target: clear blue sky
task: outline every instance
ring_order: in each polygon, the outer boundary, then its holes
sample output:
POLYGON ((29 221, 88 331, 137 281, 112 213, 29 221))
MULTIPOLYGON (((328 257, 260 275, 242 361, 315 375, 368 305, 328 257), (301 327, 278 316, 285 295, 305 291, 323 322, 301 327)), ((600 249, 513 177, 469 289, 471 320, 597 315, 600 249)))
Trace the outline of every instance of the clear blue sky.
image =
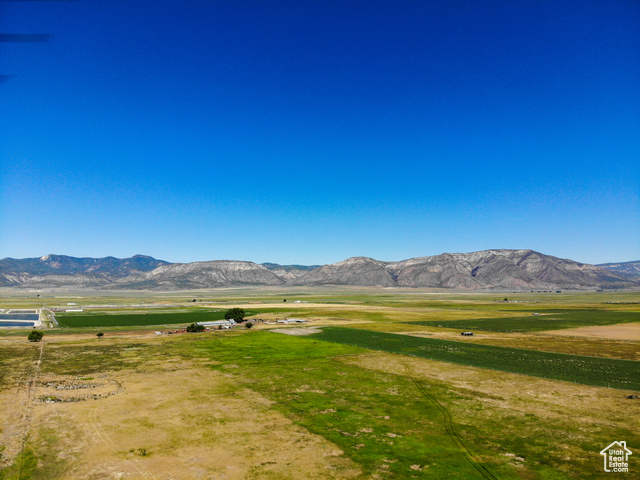
POLYGON ((0 33, 52 33, 47 43, 0 43, 0 74, 12 76, 0 84, 0 257, 24 258, 52 253, 80 256, 127 256, 140 253, 171 261, 233 259, 321 265, 359 255, 385 260, 496 248, 527 248, 588 263, 640 259, 640 2, 633 0, 422 0, 418 1, 108 0, 81 0, 74 2, 0 2, 0 33))

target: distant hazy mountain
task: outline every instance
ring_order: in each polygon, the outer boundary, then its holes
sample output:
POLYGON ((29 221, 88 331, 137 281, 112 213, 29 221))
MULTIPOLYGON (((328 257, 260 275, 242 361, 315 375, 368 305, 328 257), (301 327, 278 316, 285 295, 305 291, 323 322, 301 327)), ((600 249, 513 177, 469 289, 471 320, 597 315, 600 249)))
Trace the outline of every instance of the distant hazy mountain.
POLYGON ((597 265, 597 266, 618 274, 629 275, 633 277, 640 276, 640 260, 636 260, 638 261, 633 261, 617 263, 609 263, 601 264, 597 265))
POLYGON ((5 258, 0 261, 0 286, 45 287, 84 286, 99 286, 108 285, 120 278, 149 271, 169 263, 165 261, 142 255, 136 255, 130 258, 120 259, 114 257, 96 258, 79 258, 61 255, 47 255, 42 257, 21 259, 5 258))
POLYGON ((19 260, 6 258, 0 261, 0 286, 39 288, 88 287, 106 289, 173 290, 243 286, 348 285, 398 287, 423 287, 469 289, 569 289, 640 288, 640 278, 596 266, 550 256, 530 250, 509 250, 505 249, 414 258, 398 262, 385 262, 366 257, 354 257, 334 264, 319 266, 264 264, 242 261, 215 261, 174 264, 139 255, 127 259, 105 258, 98 259, 48 255, 44 257, 19 260))
POLYGON ((273 270, 282 271, 308 271, 320 267, 320 265, 304 266, 306 265, 281 265, 273 263, 263 263, 259 264, 270 270, 275 271, 273 270))
POLYGON ((281 265, 273 263, 262 263, 261 265, 268 269, 287 283, 293 285, 299 278, 304 276, 311 270, 318 268, 318 265, 307 266, 299 265, 281 265))

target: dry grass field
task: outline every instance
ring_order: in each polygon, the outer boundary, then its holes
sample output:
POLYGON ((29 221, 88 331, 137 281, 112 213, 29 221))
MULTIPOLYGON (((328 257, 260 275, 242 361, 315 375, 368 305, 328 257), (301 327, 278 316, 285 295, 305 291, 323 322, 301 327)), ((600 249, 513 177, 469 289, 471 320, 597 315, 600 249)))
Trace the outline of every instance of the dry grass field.
POLYGON ((570 329, 558 330, 553 330, 545 332, 546 334, 557 335, 604 339, 640 341, 640 322, 634 323, 600 326, 582 327, 570 329))
MULTIPOLYGON (((8 329, 0 333, 0 480, 53 479, 207 479, 396 479, 431 478, 570 479, 603 478, 601 449, 615 440, 625 440, 634 454, 640 451, 640 399, 626 398, 639 392, 584 385, 364 349, 315 339, 313 335, 275 335, 268 330, 276 328, 293 333, 315 333, 327 325, 533 350, 640 361, 639 323, 571 328, 550 332, 477 332, 471 337, 461 337, 458 329, 445 327, 448 320, 512 317, 534 308, 601 309, 605 311, 638 312, 638 304, 613 303, 605 294, 539 295, 518 294, 519 303, 502 304, 502 295, 492 295, 376 290, 304 291, 309 303, 282 303, 282 293, 261 289, 248 295, 242 292, 200 292, 201 303, 222 308, 242 305, 257 312, 253 318, 308 318, 307 327, 258 324, 254 327, 194 334, 154 335, 155 326, 46 329, 43 343, 27 343, 26 333, 8 329), (403 323, 423 319, 443 321, 443 327, 403 323), (97 331, 105 331, 105 338, 96 338, 97 331)), ((116 310, 141 301, 141 297, 102 297, 84 299, 116 310)), ((154 305, 188 308, 187 297, 153 295, 154 305)), ((6 299, 1 307, 33 305, 20 295, 6 299)), ((637 478, 640 462, 631 456, 630 471, 615 478, 637 478)), ((614 300, 625 301, 636 294, 612 294, 614 300)), ((42 303, 61 301, 44 297, 42 303)))
MULTIPOLYGON (((120 478, 144 479, 204 478, 209 479, 296 478, 295 472, 305 472, 305 478, 357 478, 361 470, 338 447, 320 436, 310 433, 270 407, 272 403, 260 394, 239 385, 230 375, 211 370, 202 359, 185 359, 147 351, 142 345, 163 348, 159 345, 173 340, 121 336, 106 342, 59 338, 52 344, 41 343, 43 362, 51 355, 66 374, 54 374, 37 367, 38 353, 32 351, 20 372, 16 371, 0 394, 2 429, 0 439, 5 478, 115 479, 120 478), (94 364, 85 375, 68 374, 67 350, 81 347, 84 351, 103 348, 106 343, 117 347, 126 342, 127 355, 122 364, 101 367, 94 364)), ((5 353, 26 348, 15 340, 3 343, 5 353)))

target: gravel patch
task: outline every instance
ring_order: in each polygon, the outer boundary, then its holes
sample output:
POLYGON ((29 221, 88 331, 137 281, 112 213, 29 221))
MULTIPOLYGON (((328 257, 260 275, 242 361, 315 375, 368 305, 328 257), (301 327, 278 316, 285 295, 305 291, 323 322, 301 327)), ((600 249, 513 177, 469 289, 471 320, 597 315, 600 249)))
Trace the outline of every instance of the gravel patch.
POLYGON ((313 327, 302 327, 300 328, 286 328, 274 329, 270 330, 271 332, 297 336, 301 336, 310 335, 322 332, 321 328, 313 327))

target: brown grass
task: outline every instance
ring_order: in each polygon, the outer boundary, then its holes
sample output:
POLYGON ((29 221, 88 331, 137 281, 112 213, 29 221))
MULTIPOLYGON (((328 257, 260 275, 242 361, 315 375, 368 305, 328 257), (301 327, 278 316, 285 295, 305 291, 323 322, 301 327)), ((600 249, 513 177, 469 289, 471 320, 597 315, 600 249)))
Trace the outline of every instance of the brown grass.
POLYGON ((445 382, 455 389, 465 390, 473 394, 480 393, 485 396, 485 401, 513 410, 518 410, 548 418, 565 418, 569 414, 573 415, 576 423, 608 424, 637 430, 640 426, 640 403, 626 398, 627 393, 616 389, 588 386, 472 367, 430 360, 383 353, 375 353, 339 358, 345 363, 373 370, 402 375, 406 375, 407 371, 418 380, 435 380, 445 382))
POLYGON ((543 332, 548 334, 579 337, 611 339, 628 340, 640 341, 640 322, 629 323, 601 326, 582 327, 569 329, 554 330, 543 332))
MULTIPOLYGON (((236 479, 269 478, 296 479, 301 471, 308 479, 355 478, 360 474, 359 468, 334 444, 298 426, 281 414, 270 408, 270 402, 255 392, 238 386, 230 376, 210 369, 203 363, 165 358, 148 362, 136 370, 108 371, 89 377, 54 375, 40 376, 32 393, 28 447, 39 457, 45 456, 52 471, 45 477, 67 479, 129 478, 134 479, 236 479), (47 396, 70 401, 51 403, 42 399, 47 396)), ((26 400, 24 383, 17 383, 0 393, 1 446, 5 444, 4 465, 9 465, 19 452, 24 431, 22 414, 26 400)))

